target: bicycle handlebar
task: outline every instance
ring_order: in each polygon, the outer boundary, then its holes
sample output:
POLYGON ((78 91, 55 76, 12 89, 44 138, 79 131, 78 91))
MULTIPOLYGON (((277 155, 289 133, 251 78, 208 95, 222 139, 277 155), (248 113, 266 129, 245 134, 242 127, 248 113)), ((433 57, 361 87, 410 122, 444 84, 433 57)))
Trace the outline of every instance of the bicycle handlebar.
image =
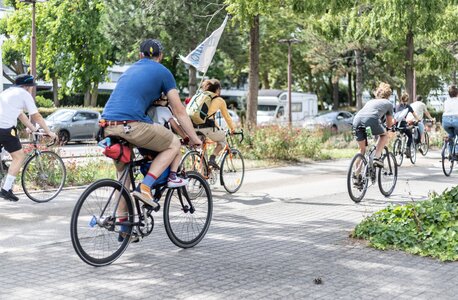
MULTIPOLYGON (((33 137, 34 143, 37 143, 40 136, 45 137, 45 136, 49 136, 48 134, 41 131, 34 131, 36 132, 31 132, 31 133, 33 137)), ((53 146, 59 140, 56 138, 54 139, 53 139, 51 143, 47 143, 46 146, 47 147, 53 146)))

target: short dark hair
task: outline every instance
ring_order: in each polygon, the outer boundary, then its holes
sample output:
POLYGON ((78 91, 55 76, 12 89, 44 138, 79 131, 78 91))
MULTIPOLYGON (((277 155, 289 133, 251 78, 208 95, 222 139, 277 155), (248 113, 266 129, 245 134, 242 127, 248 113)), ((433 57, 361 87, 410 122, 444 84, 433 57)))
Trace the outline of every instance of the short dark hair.
POLYGON ((421 95, 417 95, 416 97, 416 101, 421 101, 419 102, 423 101, 423 97, 421 95))
POLYGON ((451 85, 448 90, 449 94, 449 96, 453 98, 453 97, 457 97, 458 95, 458 89, 455 85, 451 85))

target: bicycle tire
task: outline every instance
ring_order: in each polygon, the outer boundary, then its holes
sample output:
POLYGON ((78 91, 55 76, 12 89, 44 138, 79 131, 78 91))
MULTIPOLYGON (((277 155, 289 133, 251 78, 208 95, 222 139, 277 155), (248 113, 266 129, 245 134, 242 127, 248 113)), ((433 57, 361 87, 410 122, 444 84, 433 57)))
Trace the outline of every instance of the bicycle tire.
POLYGON ((230 149, 230 152, 226 152, 223 157, 221 165, 220 173, 221 183, 227 192, 231 194, 237 192, 241 188, 244 178, 245 169, 243 156, 239 150, 235 149, 230 149))
POLYGON ((31 156, 26 161, 21 176, 22 187, 27 197, 36 202, 41 203, 47 202, 55 198, 60 193, 64 186, 66 178, 66 170, 65 165, 61 157, 56 153, 52 151, 42 151, 31 156))
MULTIPOLYGON (((120 232, 120 225, 114 225, 112 213, 116 204, 116 197, 121 193, 127 208, 128 217, 128 222, 132 223, 134 219, 132 201, 129 194, 119 181, 108 179, 102 179, 90 185, 82 194, 75 205, 71 218, 70 229, 72 244, 75 251, 80 258, 87 264, 98 267, 108 265, 112 263, 121 256, 128 247, 132 230, 132 226, 127 226, 125 231, 128 236, 121 241, 118 240, 120 232), (94 222, 98 221, 103 222, 103 220, 107 220, 113 224, 113 228, 104 227, 94 222), (108 206, 106 210, 104 216, 100 216, 104 206, 108 206), (113 251, 107 250, 112 247, 113 251)), ((117 215, 114 219, 116 222, 117 215)))
POLYGON ((9 162, 6 162, 6 160, 0 160, 0 183, 2 182, 3 178, 7 176, 9 166, 9 162))
POLYGON ((394 190, 397 182, 398 167, 396 163, 395 157, 392 153, 385 149, 386 153, 382 156, 382 161, 384 165, 384 168, 379 168, 377 176, 378 176, 378 184, 380 192, 386 197, 390 196, 394 190), (388 182, 388 184, 384 183, 388 182))
POLYGON ((410 158, 409 158, 411 163, 414 164, 416 163, 417 153, 416 154, 417 147, 413 140, 410 147, 410 158))
POLYGON ((187 186, 176 189, 169 189, 166 195, 163 214, 165 231, 172 243, 181 248, 190 248, 195 246, 203 239, 207 232, 211 223, 213 206, 211 191, 209 185, 202 175, 194 171, 187 172, 189 182, 187 186), (185 203, 181 205, 180 197, 185 203), (188 204, 191 202, 192 206, 188 204))
POLYGON ((402 147, 402 143, 401 139, 397 138, 396 139, 393 146, 393 152, 396 159, 396 163, 399 167, 402 165, 403 159, 402 147))
POLYGON ((445 176, 449 177, 453 171, 454 163, 455 162, 450 151, 449 141, 446 141, 443 146, 441 151, 442 169, 445 176))
POLYGON ((368 186, 369 182, 368 169, 368 163, 365 157, 361 153, 357 153, 352 159, 348 170, 347 177, 347 185, 348 193, 350 197, 355 203, 359 203, 364 197, 366 193, 368 186), (361 165, 357 166, 359 159, 361 161, 361 165))
POLYGON ((188 150, 183 156, 180 162, 178 169, 180 173, 183 169, 187 172, 190 171, 195 171, 199 173, 206 179, 208 178, 208 164, 206 159, 204 155, 203 155, 199 152, 195 150, 188 150))
POLYGON ((429 135, 425 130, 424 135, 425 135, 424 139, 424 143, 421 143, 420 146, 421 151, 419 152, 424 156, 426 156, 427 152, 428 154, 430 144, 429 135))

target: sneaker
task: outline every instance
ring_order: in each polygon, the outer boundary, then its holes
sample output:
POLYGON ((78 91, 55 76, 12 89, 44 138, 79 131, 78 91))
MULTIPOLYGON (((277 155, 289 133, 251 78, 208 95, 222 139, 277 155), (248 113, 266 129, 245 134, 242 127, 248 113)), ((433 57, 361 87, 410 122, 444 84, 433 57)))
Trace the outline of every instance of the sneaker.
POLYGON ((374 158, 373 161, 373 165, 376 167, 384 168, 384 166, 383 161, 379 158, 374 158))
MULTIPOLYGON (((128 227, 125 225, 121 225, 120 231, 118 237, 118 242, 122 243, 127 236, 128 227)), ((130 243, 136 243, 140 241, 140 237, 139 236, 135 231, 136 230, 132 230, 132 232, 130 236, 130 243)))
POLYGON ((155 202, 151 195, 151 192, 148 192, 139 190, 135 190, 133 193, 134 198, 135 198, 141 201, 145 204, 150 206, 153 208, 155 208, 159 206, 159 204, 155 202))
POLYGON ((182 178, 178 176, 174 177, 176 178, 170 178, 169 176, 167 183, 167 187, 170 188, 175 188, 185 186, 189 183, 189 179, 182 178))
POLYGON ((11 189, 8 191, 7 191, 2 188, 0 194, 1 197, 5 199, 11 201, 16 202, 20 199, 18 197, 14 195, 11 189))

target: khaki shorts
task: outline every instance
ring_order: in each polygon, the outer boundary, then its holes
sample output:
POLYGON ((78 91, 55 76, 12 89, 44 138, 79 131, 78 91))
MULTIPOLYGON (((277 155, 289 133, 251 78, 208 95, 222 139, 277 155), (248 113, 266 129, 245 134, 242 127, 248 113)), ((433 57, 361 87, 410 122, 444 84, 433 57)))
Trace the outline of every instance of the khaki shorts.
POLYGON ((125 133, 123 124, 105 127, 104 132, 104 136, 119 136, 135 146, 159 152, 161 152, 169 148, 174 138, 176 138, 173 133, 162 125, 145 123, 146 122, 134 122, 126 124, 131 127, 129 133, 125 133))
POLYGON ((196 132, 200 132, 206 136, 208 138, 213 141, 218 143, 219 144, 224 147, 226 144, 226 134, 224 130, 218 129, 214 127, 206 127, 204 128, 200 128, 196 129, 196 132))

